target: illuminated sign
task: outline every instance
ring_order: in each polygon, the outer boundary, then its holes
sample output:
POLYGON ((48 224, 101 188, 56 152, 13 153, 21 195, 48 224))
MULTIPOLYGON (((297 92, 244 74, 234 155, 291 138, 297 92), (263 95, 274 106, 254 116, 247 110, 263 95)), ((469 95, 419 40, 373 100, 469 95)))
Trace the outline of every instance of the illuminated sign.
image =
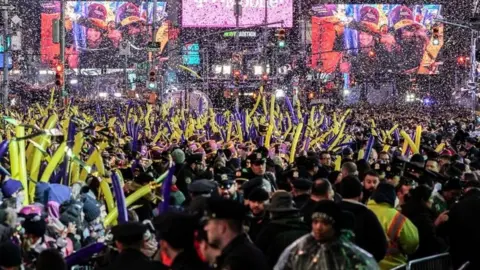
POLYGON ((200 65, 200 47, 198 43, 194 43, 190 44, 186 44, 183 48, 183 64, 186 65, 200 65))
MULTIPOLYGON (((257 33, 253 31, 241 31, 239 32, 238 33, 239 37, 256 37, 257 35, 257 33)), ((224 37, 235 37, 237 33, 238 32, 232 31, 230 32, 226 32, 224 33, 224 37)))

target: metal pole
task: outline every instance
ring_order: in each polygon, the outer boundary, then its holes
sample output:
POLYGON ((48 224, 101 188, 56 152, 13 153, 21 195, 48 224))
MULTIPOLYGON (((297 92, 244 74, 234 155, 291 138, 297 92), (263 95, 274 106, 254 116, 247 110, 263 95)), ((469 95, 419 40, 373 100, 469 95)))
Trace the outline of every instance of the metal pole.
POLYGON ((67 99, 68 93, 66 92, 65 85, 65 44, 65 0, 60 0, 61 7, 60 16, 60 61, 61 65, 63 68, 61 72, 63 73, 62 76, 64 78, 64 82, 61 86, 61 95, 66 99, 67 99))
MULTIPOLYGON (((5 109, 9 104, 8 100, 9 90, 9 83, 8 56, 9 52, 8 48, 9 26, 9 17, 8 10, 4 8, 3 13, 4 32, 3 43, 4 50, 3 65, 3 78, 4 94, 4 98, 3 102, 5 109)), ((4 4, 5 6, 9 5, 8 0, 4 0, 4 4)))
MULTIPOLYGON (((471 34, 471 53, 470 58, 471 64, 470 77, 470 81, 475 84, 476 78, 476 43, 478 36, 478 32, 472 29, 471 34)), ((474 113, 476 110, 476 99, 477 87, 475 87, 475 91, 473 91, 472 103, 473 111, 474 113)))
POLYGON ((265 0, 265 10, 264 25, 265 23, 264 32, 264 70, 263 70, 266 75, 267 72, 267 53, 268 35, 267 37, 268 29, 268 25, 267 27, 268 21, 268 0, 265 0))
MULTIPOLYGON (((241 9, 240 4, 240 0, 235 0, 235 9, 236 27, 238 28, 240 24, 240 17, 241 13, 240 11, 241 9)), ((236 90, 237 92, 235 102, 235 108, 238 112, 239 108, 239 87, 240 86, 236 85, 237 89, 236 90)), ((239 36, 240 32, 238 31, 236 31, 235 40, 236 45, 236 49, 237 53, 239 49, 239 41, 240 37, 239 36)), ((236 65, 240 66, 240 62, 236 65)))

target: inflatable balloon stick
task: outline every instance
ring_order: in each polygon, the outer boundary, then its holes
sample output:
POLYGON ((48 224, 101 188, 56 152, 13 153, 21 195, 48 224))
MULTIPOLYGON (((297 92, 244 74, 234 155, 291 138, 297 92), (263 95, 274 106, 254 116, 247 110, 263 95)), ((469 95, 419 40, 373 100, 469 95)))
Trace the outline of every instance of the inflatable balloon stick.
POLYGON ((82 263, 87 262, 96 254, 102 252, 106 246, 102 243, 94 243, 79 250, 70 255, 65 258, 66 263, 69 269, 76 265, 78 265, 82 263))
POLYGON ((48 164, 45 170, 40 179, 40 181, 45 182, 49 182, 50 178, 54 171, 60 163, 63 158, 65 154, 66 142, 63 142, 58 148, 51 160, 48 164))
POLYGON ((168 175, 162 186, 162 194, 163 200, 161 204, 160 205, 160 213, 166 213, 168 210, 170 202, 170 197, 171 189, 173 178, 175 171, 175 166, 172 166, 168 171, 168 175))
POLYGON ((125 197, 122 185, 118 176, 116 173, 113 173, 111 177, 116 202, 118 211, 118 218, 117 220, 119 224, 123 223, 128 222, 128 214, 125 202, 125 197))
MULTIPOLYGON (((19 167, 19 178, 15 178, 19 180, 20 180, 25 191, 29 190, 28 189, 28 182, 27 169, 25 151, 25 140, 19 140, 18 143, 18 158, 17 162, 19 167)), ((16 136, 21 138, 25 137, 25 127, 21 125, 17 125, 19 126, 16 126, 16 136)), ((29 197, 25 195, 23 204, 25 205, 25 206, 29 204, 29 197)))
POLYGON ((439 153, 444 149, 446 145, 445 143, 442 143, 440 144, 436 147, 435 152, 439 153))
POLYGON ((20 164, 18 164, 18 141, 14 138, 10 141, 9 148, 10 168, 12 178, 17 179, 20 177, 20 167, 19 169, 20 164))
POLYGON ((294 162, 295 158, 296 150, 299 138, 302 132, 303 126, 303 121, 297 125, 295 132, 294 139, 293 139, 290 151, 289 162, 292 163, 294 162))
POLYGON ((341 167, 341 163, 342 159, 341 155, 337 155, 334 163, 335 167, 335 171, 340 171, 341 167))
POLYGON ((274 115, 275 105, 275 95, 271 95, 270 105, 270 109, 269 113, 270 115, 270 119, 265 141, 265 146, 268 150, 270 147, 270 143, 272 134, 275 127, 275 119, 274 115))
MULTIPOLYGON (((400 133, 400 134, 408 144, 408 145, 411 149, 414 154, 417 153, 419 153, 419 151, 415 144, 407 133, 403 130, 400 133)), ((405 147, 405 142, 404 145, 405 147)), ((403 153, 403 148, 402 151, 403 153)))
MULTIPOLYGON (((418 151, 420 148, 422 132, 422 126, 418 125, 416 128, 416 130, 415 135, 416 133, 415 140, 415 145, 418 151)), ((415 153, 417 153, 416 151, 415 153)))
MULTIPOLYGON (((152 190, 152 186, 151 184, 147 184, 130 195, 125 199, 125 204, 127 208, 134 203, 139 199, 150 193, 152 190)), ((115 208, 111 211, 110 211, 104 221, 104 223, 105 227, 106 227, 112 224, 117 218, 119 213, 117 208, 115 208)), ((167 176, 169 171, 167 171, 158 178, 155 180, 153 184, 158 184, 162 182, 167 176)))
POLYGON ((375 142, 375 137, 372 135, 371 135, 368 140, 368 141, 365 152, 363 158, 364 160, 368 161, 370 157, 371 151, 372 153, 373 146, 375 142))

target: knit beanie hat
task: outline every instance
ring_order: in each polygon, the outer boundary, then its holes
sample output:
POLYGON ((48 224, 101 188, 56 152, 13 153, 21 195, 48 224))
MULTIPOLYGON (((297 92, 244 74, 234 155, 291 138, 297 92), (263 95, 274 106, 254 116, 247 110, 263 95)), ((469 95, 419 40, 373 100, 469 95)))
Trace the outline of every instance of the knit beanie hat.
POLYGON ((20 181, 14 179, 10 179, 6 181, 5 180, 2 186, 2 190, 4 197, 8 198, 13 197, 11 196, 22 188, 22 185, 20 181))
POLYGON ((175 164, 181 164, 185 162, 185 153, 180 149, 175 149, 171 154, 173 160, 175 164))
POLYGON ((23 228, 25 229, 25 234, 31 234, 37 237, 41 237, 45 235, 46 231, 46 222, 45 220, 41 218, 42 217, 37 215, 26 219, 23 224, 23 228))
POLYGON ((101 213, 98 201, 94 199, 87 195, 83 195, 82 197, 83 207, 83 211, 85 215, 85 221, 89 222, 89 223, 93 221, 99 217, 101 213))
POLYGON ((372 195, 371 198, 377 203, 387 203, 391 205, 392 207, 395 205, 396 195, 394 186, 390 184, 386 183, 380 183, 377 187, 375 191, 372 195))
POLYGON ((328 222, 332 225, 338 235, 340 231, 346 227, 346 218, 339 205, 333 201, 327 200, 323 200, 318 202, 315 207, 312 213, 312 220, 318 219, 322 219, 324 222, 328 222))
POLYGON ((19 267, 22 263, 21 251, 19 247, 8 240, 7 242, 2 243, 0 246, 0 267, 3 268, 19 267))

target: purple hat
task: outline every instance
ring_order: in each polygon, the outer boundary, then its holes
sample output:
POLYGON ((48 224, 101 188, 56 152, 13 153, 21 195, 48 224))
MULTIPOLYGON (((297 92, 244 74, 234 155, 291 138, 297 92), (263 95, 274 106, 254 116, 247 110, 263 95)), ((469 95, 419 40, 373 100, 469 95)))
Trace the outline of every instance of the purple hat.
POLYGON ((13 179, 9 179, 3 183, 2 190, 4 197, 9 198, 14 194, 20 190, 22 189, 22 184, 20 181, 13 179))
POLYGON ((138 7, 135 4, 131 3, 125 3, 124 5, 120 6, 120 7, 117 12, 117 21, 120 23, 121 27, 137 22, 144 21, 141 17, 140 11, 138 7))
POLYGON ((96 3, 94 3, 88 6, 88 18, 91 19, 95 19, 103 21, 105 21, 107 17, 107 11, 104 5, 96 3))
POLYGON ((365 6, 361 8, 360 13, 360 19, 359 21, 368 28, 368 30, 375 32, 378 32, 379 28, 378 26, 379 22, 380 15, 378 10, 374 7, 370 6, 365 6))
POLYGON ((414 19, 414 15, 411 9, 408 7, 404 5, 400 5, 393 9, 390 14, 390 20, 391 24, 395 30, 401 29, 401 28, 409 26, 414 26, 418 28, 424 27, 421 24, 417 23, 414 19))
POLYGON ((335 4, 324 4, 320 5, 312 7, 313 12, 316 17, 327 17, 334 16, 336 9, 337 8, 335 4))

